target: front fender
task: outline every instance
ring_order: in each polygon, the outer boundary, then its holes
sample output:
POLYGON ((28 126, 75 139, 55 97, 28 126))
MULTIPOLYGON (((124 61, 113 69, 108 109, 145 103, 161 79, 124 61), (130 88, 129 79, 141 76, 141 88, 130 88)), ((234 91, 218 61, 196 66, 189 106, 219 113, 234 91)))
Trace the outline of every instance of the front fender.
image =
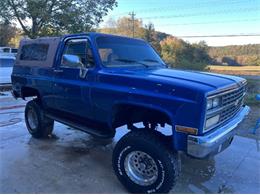
MULTIPOLYGON (((117 108, 118 107, 126 105, 129 106, 137 106, 143 108, 145 108, 158 111, 159 112, 166 114, 170 120, 172 126, 174 124, 173 119, 174 118, 170 110, 168 110, 159 106, 151 104, 140 103, 132 101, 116 101, 113 105, 110 113, 114 113, 117 108)), ((113 114, 110 115, 108 122, 111 126, 113 119, 113 114)))

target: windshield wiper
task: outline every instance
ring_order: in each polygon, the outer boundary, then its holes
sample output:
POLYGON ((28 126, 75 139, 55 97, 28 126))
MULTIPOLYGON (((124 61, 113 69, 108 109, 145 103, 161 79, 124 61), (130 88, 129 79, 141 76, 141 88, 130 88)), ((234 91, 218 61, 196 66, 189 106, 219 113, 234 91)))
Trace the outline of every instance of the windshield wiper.
POLYGON ((143 59, 142 61, 152 62, 157 63, 160 65, 164 66, 165 64, 162 63, 157 60, 153 59, 143 59))
POLYGON ((139 61, 128 59, 115 59, 115 61, 118 61, 128 63, 133 63, 140 64, 146 67, 146 68, 151 67, 147 64, 143 63, 139 61))
POLYGON ((159 63, 159 61, 158 60, 150 59, 144 59, 141 61, 154 62, 159 63))

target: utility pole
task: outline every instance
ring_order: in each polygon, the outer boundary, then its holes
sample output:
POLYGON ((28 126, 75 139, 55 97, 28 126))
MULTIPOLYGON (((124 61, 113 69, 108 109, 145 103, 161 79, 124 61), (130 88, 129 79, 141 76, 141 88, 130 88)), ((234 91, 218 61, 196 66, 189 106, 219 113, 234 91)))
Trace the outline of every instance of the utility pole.
POLYGON ((135 35, 135 26, 134 28, 135 24, 135 17, 136 13, 135 15, 134 11, 130 12, 129 14, 131 18, 132 24, 132 32, 133 36, 132 34, 133 38, 135 35))

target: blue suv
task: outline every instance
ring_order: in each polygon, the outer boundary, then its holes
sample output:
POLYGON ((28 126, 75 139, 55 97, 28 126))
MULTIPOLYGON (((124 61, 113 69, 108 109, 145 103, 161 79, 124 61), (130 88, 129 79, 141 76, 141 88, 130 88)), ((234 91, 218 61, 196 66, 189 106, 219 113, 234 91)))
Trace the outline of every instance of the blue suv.
POLYGON ((115 173, 120 181, 130 192, 139 193, 168 193, 174 185, 178 176, 177 152, 181 151, 194 158, 204 158, 222 151, 230 145, 235 133, 234 129, 249 112, 249 107, 244 105, 244 97, 246 90, 246 80, 238 77, 201 72, 185 71, 173 69, 169 69, 154 49, 143 40, 97 33, 88 33, 36 39, 35 40, 25 39, 21 41, 12 75, 13 97, 20 98, 35 97, 27 103, 25 111, 25 120, 29 133, 36 138, 42 138, 51 134, 55 120, 101 138, 113 138, 118 127, 126 125, 130 131, 115 145, 112 162, 115 173), (166 135, 161 129, 166 125, 171 125, 171 135, 166 135))

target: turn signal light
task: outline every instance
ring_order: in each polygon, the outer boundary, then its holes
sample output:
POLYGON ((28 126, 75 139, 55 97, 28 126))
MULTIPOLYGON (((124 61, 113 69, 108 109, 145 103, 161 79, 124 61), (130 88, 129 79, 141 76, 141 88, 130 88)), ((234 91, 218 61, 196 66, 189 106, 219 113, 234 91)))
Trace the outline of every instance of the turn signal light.
POLYGON ((198 131, 198 129, 196 128, 189 127, 177 125, 175 125, 176 132, 177 131, 187 133, 197 135, 198 131))

